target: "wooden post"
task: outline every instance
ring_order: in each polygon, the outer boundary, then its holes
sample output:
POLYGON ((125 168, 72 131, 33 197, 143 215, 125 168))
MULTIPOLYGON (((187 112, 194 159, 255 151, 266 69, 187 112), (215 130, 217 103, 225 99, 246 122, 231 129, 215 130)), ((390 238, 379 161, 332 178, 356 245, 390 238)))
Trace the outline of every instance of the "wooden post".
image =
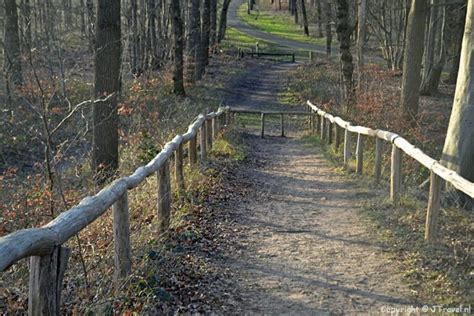
POLYGON ((213 143, 212 126, 212 122, 210 118, 209 117, 206 121, 205 125, 207 130, 206 129, 207 141, 207 149, 210 150, 212 149, 213 143))
POLYGON ((285 133, 284 118, 284 114, 280 114, 281 128, 281 137, 285 137, 285 133))
POLYGON ((375 182, 377 185, 380 181, 382 169, 383 151, 383 140, 377 137, 376 138, 376 144, 375 161, 374 172, 375 182))
POLYGON ((182 142, 175 151, 175 179, 177 186, 179 192, 182 193, 185 189, 185 184, 183 168, 183 147, 182 142))
POLYGON ((443 183, 442 179, 431 170, 430 181, 430 188, 425 228, 425 241, 429 243, 434 243, 437 238, 437 227, 438 217, 440 209, 440 204, 441 190, 443 183))
POLYGON ((53 250, 51 254, 39 257, 35 256, 31 257, 30 262, 29 288, 28 311, 28 315, 38 316, 47 315, 60 316, 61 293, 63 280, 68 261, 71 251, 67 248, 60 246, 56 246, 53 250))
POLYGON ((190 166, 194 166, 196 164, 197 160, 197 135, 193 136, 188 143, 189 155, 189 164, 190 166))
POLYGON ((312 122, 311 127, 311 134, 314 135, 316 131, 316 124, 317 126, 316 118, 317 114, 316 116, 312 111, 311 109, 312 116, 311 114, 311 118, 312 122))
POLYGON ((158 223, 158 227, 157 231, 159 237, 168 232, 170 219, 171 201, 171 191, 170 180, 169 163, 170 162, 166 161, 157 172, 158 196, 157 213, 158 223))
POLYGON ((324 141, 325 139, 326 133, 325 122, 325 118, 321 116, 320 125, 320 130, 321 140, 324 141))
POLYGON ((225 113, 225 124, 226 126, 230 125, 231 121, 231 114, 229 110, 226 110, 225 113))
POLYGON ((316 132, 319 134, 321 130, 321 116, 320 118, 319 114, 316 114, 316 120, 317 118, 316 127, 316 132))
POLYGON ((295 55, 293 52, 292 57, 292 62, 295 63, 296 61, 295 55))
POLYGON ((203 162, 207 160, 207 134, 206 136, 207 128, 205 122, 206 121, 204 121, 200 129, 200 143, 201 161, 203 162))
POLYGON ((363 135, 359 133, 357 138, 356 155, 356 173, 360 175, 363 173, 363 135))
POLYGON ((212 120, 212 138, 215 139, 217 138, 218 132, 218 126, 219 124, 218 119, 217 117, 213 117, 212 120))
POLYGON ((401 150, 397 146, 393 144, 392 146, 391 169, 391 186, 390 195, 391 201, 396 205, 399 201, 400 194, 401 188, 401 177, 402 167, 401 150))
POLYGON ((264 134, 265 122, 265 114, 263 113, 261 113, 261 138, 264 138, 264 134))
POLYGON ((344 147, 344 164, 349 167, 349 163, 351 158, 351 149, 352 143, 351 136, 350 132, 346 126, 345 132, 344 147))
POLYGON ((339 147, 341 142, 340 131, 340 127, 339 127, 336 122, 334 125, 334 130, 335 134, 334 139, 335 137, 334 146, 334 150, 336 153, 339 147))
POLYGON ((116 282, 128 276, 131 272, 132 261, 131 257, 130 234, 129 211, 128 198, 128 194, 126 191, 114 204, 112 208, 113 220, 114 244, 114 264, 115 268, 114 273, 114 279, 116 282))
POLYGON ((327 136, 328 144, 332 144, 333 142, 332 124, 333 125, 330 121, 329 118, 326 123, 327 127, 327 136))

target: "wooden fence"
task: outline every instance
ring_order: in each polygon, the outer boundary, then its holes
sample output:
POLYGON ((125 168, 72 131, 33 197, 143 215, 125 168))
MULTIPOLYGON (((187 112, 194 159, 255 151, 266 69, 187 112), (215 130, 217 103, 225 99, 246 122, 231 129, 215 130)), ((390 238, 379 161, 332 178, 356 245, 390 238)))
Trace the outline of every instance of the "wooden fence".
POLYGON ((383 150, 384 142, 392 143, 390 189, 390 197, 393 203, 398 203, 402 185, 402 153, 406 154, 430 170, 430 187, 425 228, 425 240, 430 243, 436 242, 437 224, 440 207, 441 190, 443 186, 443 181, 447 182, 470 197, 474 199, 474 183, 467 180, 452 170, 448 169, 400 136, 391 132, 359 126, 355 126, 339 117, 334 116, 320 109, 309 101, 307 101, 307 108, 309 112, 315 115, 316 121, 312 118, 312 125, 320 133, 321 139, 338 149, 344 136, 344 162, 347 166, 351 158, 352 133, 356 135, 356 172, 362 175, 363 167, 363 157, 364 137, 375 138, 375 157, 374 176, 377 184, 380 180, 382 169, 383 150))
POLYGON ((199 140, 200 157, 204 162, 207 158, 207 152, 216 136, 221 125, 229 122, 229 108, 220 108, 217 112, 213 112, 206 115, 201 114, 189 127, 187 132, 183 135, 178 135, 164 146, 163 150, 152 159, 147 165, 140 167, 131 175, 118 179, 92 197, 87 197, 74 207, 62 213, 52 221, 42 227, 19 230, 0 238, 0 271, 4 271, 10 266, 23 258, 31 257, 30 264, 28 314, 33 315, 59 315, 62 282, 71 250, 62 245, 103 214, 111 207, 113 216, 114 256, 114 279, 118 280, 129 275, 132 267, 128 199, 128 191, 138 186, 147 177, 156 173, 158 182, 157 188, 158 202, 157 208, 158 226, 158 235, 168 232, 171 206, 171 191, 169 163, 174 154, 175 179, 178 189, 184 189, 183 156, 183 146, 187 143, 189 147, 188 155, 190 165, 197 164, 199 140), (198 141, 198 130, 200 135, 198 141))

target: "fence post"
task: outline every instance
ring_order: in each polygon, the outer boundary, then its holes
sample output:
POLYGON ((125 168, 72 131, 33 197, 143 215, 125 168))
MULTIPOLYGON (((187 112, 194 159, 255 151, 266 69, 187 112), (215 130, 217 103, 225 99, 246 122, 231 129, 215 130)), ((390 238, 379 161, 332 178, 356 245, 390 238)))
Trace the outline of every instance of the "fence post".
POLYGON ((262 112, 261 115, 261 138, 264 138, 264 134, 265 122, 265 113, 262 112))
POLYGON ((284 114, 280 114, 281 128, 281 137, 285 137, 285 133, 284 118, 284 114))
POLYGON ((347 125, 345 129, 344 146, 344 164, 349 167, 349 163, 351 158, 351 149, 352 143, 350 131, 349 132, 347 125))
POLYGON ((399 201, 400 194, 401 188, 401 179, 402 165, 401 150, 394 144, 392 145, 391 168, 391 186, 390 195, 391 201, 396 205, 399 201))
POLYGON ((340 133, 340 128, 337 123, 334 123, 334 133, 335 131, 334 139, 335 137, 334 146, 334 150, 336 153, 340 145, 341 140, 340 133))
POLYGON ((332 127, 333 129, 332 125, 333 125, 329 119, 328 119, 326 123, 327 127, 327 136, 328 144, 332 144, 333 142, 332 127))
POLYGON ((158 236, 165 234, 169 228, 170 215, 171 203, 171 187, 170 182, 169 161, 167 160, 162 165, 157 172, 158 196, 157 212, 158 224, 158 236))
POLYGON ((218 127, 219 123, 218 120, 218 116, 217 118, 216 116, 212 118, 212 138, 215 139, 217 138, 218 132, 218 127))
POLYGON ((64 275, 71 252, 69 248, 58 246, 52 250, 51 254, 43 256, 34 256, 30 258, 29 292, 28 307, 28 315, 54 315, 52 316, 60 315, 61 293, 64 275))
POLYGON ((213 141, 212 126, 212 119, 207 117, 205 125, 207 130, 206 129, 207 141, 207 146, 208 150, 211 150, 213 145, 213 141))
POLYGON ((382 169, 382 164, 383 156, 382 158, 383 152, 383 140, 377 137, 376 138, 376 144, 375 161, 374 172, 375 182, 377 185, 380 181, 382 169))
POLYGON ((185 189, 185 184, 183 168, 183 146, 181 142, 175 151, 175 179, 177 186, 178 190, 181 194, 185 189))
POLYGON ((361 175, 363 172, 363 145, 364 140, 363 139, 363 135, 359 133, 357 138, 356 155, 356 173, 361 175))
POLYGON ((225 125, 230 125, 231 121, 231 114, 229 109, 226 109, 225 114, 225 125))
POLYGON ((326 138, 326 132, 325 123, 325 119, 322 115, 321 117, 320 126, 320 131, 321 139, 323 142, 326 138))
POLYGON ((437 238, 437 225, 440 208, 441 186, 442 188, 443 183, 442 179, 436 174, 431 170, 430 181, 430 188, 425 228, 425 241, 429 243, 434 243, 437 238))
POLYGON ((115 267, 114 274, 114 279, 116 282, 126 277, 130 274, 132 262, 131 257, 130 234, 129 212, 128 197, 128 192, 125 192, 114 204, 112 208, 113 218, 114 246, 114 263, 115 267))
POLYGON ((319 134, 321 130, 321 116, 320 118, 319 114, 316 113, 316 120, 317 118, 316 127, 316 132, 319 134))
POLYGON ((197 160, 197 132, 196 135, 191 138, 188 144, 189 154, 189 165, 192 166, 196 164, 197 160))
POLYGON ((203 162, 207 160, 207 137, 206 133, 207 133, 206 121, 203 121, 203 123, 200 128, 200 143, 201 161, 203 162))
POLYGON ((292 56, 292 62, 295 63, 296 62, 295 53, 293 53, 292 56))

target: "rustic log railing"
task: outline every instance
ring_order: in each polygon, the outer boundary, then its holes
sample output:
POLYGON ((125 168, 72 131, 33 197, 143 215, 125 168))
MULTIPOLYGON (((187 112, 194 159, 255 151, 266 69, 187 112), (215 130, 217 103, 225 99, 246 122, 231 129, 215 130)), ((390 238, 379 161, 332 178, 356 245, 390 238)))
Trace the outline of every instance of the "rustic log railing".
POLYGON ((212 146, 212 139, 217 136, 219 119, 229 123, 228 107, 206 115, 200 114, 189 127, 185 134, 174 137, 147 165, 140 167, 131 175, 117 179, 94 196, 84 198, 79 204, 64 212, 47 224, 39 228, 33 228, 20 230, 0 238, 0 271, 3 271, 23 258, 30 257, 29 298, 29 315, 59 315, 60 299, 63 278, 70 252, 63 244, 82 230, 112 207, 113 221, 115 281, 130 275, 132 265, 131 258, 128 191, 136 187, 148 177, 156 173, 158 181, 157 193, 158 197, 157 213, 158 221, 158 234, 164 234, 168 231, 171 206, 171 193, 169 164, 174 154, 175 164, 175 178, 178 189, 184 189, 183 158, 183 147, 184 143, 189 143, 189 161, 191 165, 197 163, 197 136, 200 131, 200 140, 201 160, 206 161, 208 149, 212 146))
POLYGON ((265 118, 269 116, 279 116, 280 118, 281 132, 281 136, 284 137, 285 135, 285 122, 284 117, 285 115, 294 116, 308 116, 310 117, 314 115, 310 113, 302 111, 265 111, 259 110, 245 109, 229 108, 229 113, 231 113, 232 117, 237 113, 244 114, 255 114, 260 115, 261 119, 261 133, 260 131, 261 138, 264 138, 265 130, 265 118))
MULTIPOLYGON (((445 167, 418 148, 411 144, 405 139, 397 134, 382 130, 376 130, 361 126, 355 126, 339 117, 330 114, 320 109, 309 101, 307 101, 307 108, 310 113, 316 115, 321 124, 317 126, 324 140, 329 139, 328 134, 331 135, 333 128, 337 131, 337 135, 341 135, 340 129, 345 130, 344 137, 344 162, 347 166, 351 158, 352 133, 357 134, 356 157, 356 172, 361 174, 363 170, 363 144, 365 136, 375 138, 376 146, 374 173, 375 181, 379 182, 381 177, 383 148, 383 140, 392 144, 390 189, 390 197, 393 203, 398 203, 400 196, 402 185, 402 152, 409 156, 431 171, 429 196, 425 228, 425 240, 430 243, 436 242, 437 233, 437 222, 440 206, 441 189, 443 185, 443 180, 447 182, 470 197, 474 199, 474 184, 461 176, 456 172, 445 167), (327 126, 326 130, 323 126, 327 126)), ((337 142, 334 144, 336 149, 340 146, 337 142)))

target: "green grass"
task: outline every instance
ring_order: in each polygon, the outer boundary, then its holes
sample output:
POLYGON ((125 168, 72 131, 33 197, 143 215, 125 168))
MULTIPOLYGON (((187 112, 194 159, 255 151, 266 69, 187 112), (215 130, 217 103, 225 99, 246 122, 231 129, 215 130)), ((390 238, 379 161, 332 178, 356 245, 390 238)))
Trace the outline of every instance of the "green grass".
POLYGON ((268 11, 260 11, 260 13, 255 12, 251 12, 251 15, 247 14, 247 6, 245 3, 238 8, 238 16, 246 23, 256 28, 281 37, 293 40, 322 46, 326 45, 326 38, 317 38, 310 36, 305 36, 302 28, 294 23, 294 19, 290 14, 268 11))
POLYGON ((258 41, 260 51, 261 50, 267 52, 271 52, 278 51, 276 44, 264 41, 251 36, 245 34, 239 31, 234 28, 229 27, 226 32, 226 36, 223 43, 223 47, 229 49, 235 49, 240 48, 254 51, 258 41))

